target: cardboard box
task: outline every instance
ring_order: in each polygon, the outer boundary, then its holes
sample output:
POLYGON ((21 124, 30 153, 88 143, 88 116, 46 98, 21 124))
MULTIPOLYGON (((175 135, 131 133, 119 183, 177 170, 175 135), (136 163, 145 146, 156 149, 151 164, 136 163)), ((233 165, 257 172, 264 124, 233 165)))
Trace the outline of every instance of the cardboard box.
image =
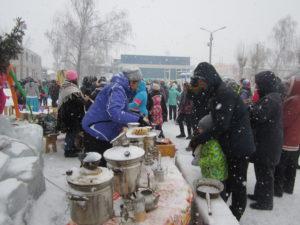
POLYGON ((168 144, 157 144, 156 146, 160 152, 161 154, 161 156, 169 156, 173 158, 175 156, 176 150, 175 146, 172 142, 168 144))

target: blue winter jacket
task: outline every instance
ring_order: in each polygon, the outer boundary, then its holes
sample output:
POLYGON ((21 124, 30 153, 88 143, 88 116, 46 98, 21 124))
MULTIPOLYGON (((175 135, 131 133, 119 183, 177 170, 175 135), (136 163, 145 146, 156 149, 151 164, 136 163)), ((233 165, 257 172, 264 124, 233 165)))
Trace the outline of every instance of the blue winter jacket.
POLYGON ((145 116, 148 116, 147 103, 147 97, 148 99, 146 88, 146 84, 144 81, 140 81, 138 86, 137 93, 134 98, 132 102, 130 103, 129 104, 129 109, 133 111, 139 112, 141 114, 145 116))
POLYGON ((110 84, 105 87, 97 96, 94 103, 90 107, 83 119, 82 124, 83 129, 88 133, 98 139, 106 141, 110 141, 116 137, 120 133, 122 129, 127 123, 132 122, 138 122, 139 118, 137 114, 132 113, 128 111, 128 98, 133 94, 130 90, 129 82, 127 78, 121 73, 120 73, 113 76, 110 84))

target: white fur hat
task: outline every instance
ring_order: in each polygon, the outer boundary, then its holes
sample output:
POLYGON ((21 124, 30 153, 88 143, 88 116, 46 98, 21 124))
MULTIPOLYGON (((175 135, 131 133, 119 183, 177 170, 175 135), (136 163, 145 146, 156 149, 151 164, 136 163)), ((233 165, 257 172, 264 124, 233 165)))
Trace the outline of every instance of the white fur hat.
POLYGON ((157 83, 153 83, 152 85, 152 89, 154 90, 158 90, 156 91, 160 90, 160 85, 157 83))

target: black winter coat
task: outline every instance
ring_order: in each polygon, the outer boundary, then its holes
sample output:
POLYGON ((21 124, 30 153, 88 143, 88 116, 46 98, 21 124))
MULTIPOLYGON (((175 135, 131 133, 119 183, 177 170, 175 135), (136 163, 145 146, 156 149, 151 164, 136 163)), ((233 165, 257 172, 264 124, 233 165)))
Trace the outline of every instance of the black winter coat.
POLYGON ((208 101, 209 99, 203 92, 201 95, 197 96, 193 94, 190 92, 188 92, 187 97, 188 98, 192 100, 193 104, 193 106, 191 115, 192 125, 193 123, 194 127, 197 127, 199 121, 205 116, 209 113, 208 105, 208 101))
POLYGON ((50 96, 53 101, 57 101, 58 97, 59 97, 59 93, 60 87, 58 84, 54 83, 52 83, 49 88, 49 94, 50 96))
POLYGON ((200 63, 195 70, 195 75, 200 76, 204 79, 208 86, 206 92, 206 94, 209 98, 208 108, 212 116, 213 123, 213 127, 211 131, 203 133, 195 137, 192 141, 196 140, 198 144, 202 144, 211 139, 217 139, 222 147, 224 154, 229 158, 244 158, 252 155, 255 150, 254 140, 250 123, 248 111, 245 105, 239 96, 234 91, 227 87, 215 70, 213 66, 207 63, 200 63), (204 64, 202 68, 201 64, 204 64))
POLYGON ((84 105, 84 101, 80 94, 78 93, 73 93, 72 95, 67 101, 62 104, 58 111, 57 124, 57 129, 63 132, 74 130, 81 130, 81 123, 83 118, 85 114, 84 105))
POLYGON ((267 165, 276 165, 279 163, 283 141, 282 111, 282 99, 278 89, 278 83, 273 82, 273 78, 266 74, 268 72, 263 72, 258 74, 257 74, 255 78, 258 89, 259 90, 260 100, 250 108, 250 112, 251 124, 254 131, 255 137, 256 151, 253 155, 251 160, 255 163, 267 165))

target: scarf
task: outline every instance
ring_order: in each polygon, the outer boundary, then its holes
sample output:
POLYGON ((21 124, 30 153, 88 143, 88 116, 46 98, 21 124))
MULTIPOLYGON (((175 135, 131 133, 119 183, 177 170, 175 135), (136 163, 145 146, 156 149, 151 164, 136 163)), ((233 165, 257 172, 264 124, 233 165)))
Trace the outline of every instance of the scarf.
POLYGON ((66 80, 63 84, 60 90, 58 101, 58 110, 62 105, 62 104, 71 99, 72 95, 72 94, 76 94, 80 96, 81 96, 81 92, 78 87, 78 86, 66 80))

